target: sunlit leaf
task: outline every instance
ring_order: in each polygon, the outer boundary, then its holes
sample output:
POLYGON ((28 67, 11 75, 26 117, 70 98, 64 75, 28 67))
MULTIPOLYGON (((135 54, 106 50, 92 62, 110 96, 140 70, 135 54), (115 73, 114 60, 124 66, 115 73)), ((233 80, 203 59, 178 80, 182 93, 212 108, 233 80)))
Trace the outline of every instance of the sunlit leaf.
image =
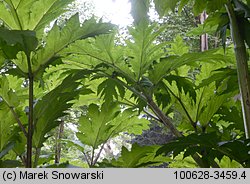
POLYGON ((47 65, 51 63, 54 59, 56 57, 60 56, 59 53, 61 51, 68 46, 77 40, 84 39, 89 37, 93 37, 98 35, 101 34, 109 32, 112 27, 114 27, 110 24, 106 23, 100 23, 102 22, 96 23, 96 22, 93 18, 84 22, 81 26, 79 20, 79 15, 77 14, 70 18, 62 28, 55 23, 53 27, 49 32, 47 37, 46 38, 46 44, 45 46, 40 48, 32 58, 33 66, 33 71, 36 72, 44 65, 47 65))
POLYGON ((106 143, 110 138, 117 136, 122 132, 126 132, 128 133, 137 135, 142 133, 142 130, 148 129, 149 122, 143 118, 139 119, 137 116, 138 112, 127 109, 122 112, 120 108, 117 103, 112 103, 105 103, 100 107, 95 104, 91 104, 88 109, 88 113, 80 118, 80 122, 79 131, 77 134, 77 136, 82 143, 91 146, 93 149, 97 149, 99 145, 106 143))
POLYGON ((72 0, 66 0, 68 1, 62 0, 24 0, 26 1, 20 0, 2 0, 4 1, 0 1, 0 18, 8 27, 12 29, 23 30, 33 30, 38 31, 43 34, 43 29, 52 21, 58 17, 63 13, 67 11, 66 6, 72 2, 74 1, 72 0))

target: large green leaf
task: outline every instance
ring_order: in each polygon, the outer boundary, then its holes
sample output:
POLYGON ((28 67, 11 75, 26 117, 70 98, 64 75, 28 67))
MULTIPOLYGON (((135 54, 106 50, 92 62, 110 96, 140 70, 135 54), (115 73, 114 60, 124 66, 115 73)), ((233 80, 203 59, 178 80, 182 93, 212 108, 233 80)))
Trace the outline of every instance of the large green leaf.
POLYGON ((34 31, 30 31, 28 30, 24 31, 16 30, 9 30, 4 28, 0 28, 0 48, 3 53, 4 53, 4 57, 7 59, 11 59, 16 58, 16 54, 20 51, 23 51, 28 55, 33 51, 36 49, 38 42, 34 31))
POLYGON ((21 162, 17 160, 2 160, 4 161, 0 160, 0 168, 13 168, 22 167, 23 166, 21 162))
POLYGON ((250 139, 242 140, 236 140, 221 142, 219 136, 215 132, 207 134, 191 134, 185 137, 178 138, 178 139, 163 146, 158 150, 156 155, 159 155, 163 153, 169 154, 169 153, 173 152, 173 156, 175 157, 182 152, 184 152, 184 157, 190 156, 197 152, 201 154, 203 160, 212 161, 217 157, 220 161, 224 155, 228 156, 233 160, 235 160, 242 164, 242 165, 249 166, 250 161, 249 152, 250 148, 249 143, 250 139), (202 154, 207 153, 204 155, 202 154))
POLYGON ((121 156, 116 160, 114 159, 110 161, 112 162, 104 161, 104 163, 101 163, 101 167, 113 167, 130 168, 134 168, 145 167, 155 165, 159 165, 165 162, 169 162, 172 160, 169 158, 164 156, 159 156, 155 157, 156 151, 158 148, 159 150, 159 146, 140 146, 137 144, 133 144, 130 152, 126 147, 122 147, 121 156))
POLYGON ((207 4, 207 0, 195 0, 194 6, 193 7, 194 15, 197 16, 205 10, 207 4))
POLYGON ((159 60, 162 55, 163 57, 163 52, 162 47, 167 44, 166 43, 156 44, 154 44, 154 42, 159 35, 163 30, 165 28, 161 27, 160 29, 156 30, 156 26, 155 24, 150 26, 144 24, 140 24, 134 28, 129 29, 130 33, 133 37, 132 41, 127 42, 128 48, 128 55, 132 58, 130 61, 131 67, 133 71, 135 74, 135 81, 139 81, 153 63, 155 61, 159 60))
POLYGON ((14 144, 15 143, 11 142, 4 147, 5 148, 0 149, 0 159, 2 159, 12 148, 13 150, 14 145, 14 144))
POLYGON ((188 92, 190 96, 194 101, 195 103, 196 99, 196 95, 195 86, 194 84, 190 79, 183 77, 175 75, 170 75, 166 77, 165 76, 165 80, 167 80, 170 84, 171 85, 174 80, 175 82, 179 92, 182 92, 182 89, 186 95, 188 92))
POLYGON ((216 63, 220 62, 224 62, 226 63, 230 61, 231 60, 229 57, 219 53, 218 50, 211 50, 206 52, 198 53, 188 53, 184 54, 181 56, 168 56, 164 58, 161 58, 161 60, 159 63, 155 65, 153 70, 149 72, 149 79, 155 84, 156 84, 162 80, 166 75, 170 74, 170 72, 184 65, 194 65, 194 64, 199 62, 210 63, 216 62, 216 63))
POLYGON ((224 8, 224 6, 227 2, 227 0, 210 0, 207 2, 207 6, 206 9, 208 13, 215 12, 216 10, 220 10, 224 8))
POLYGON ((4 151, 3 150, 3 149, 7 149, 9 147, 7 146, 10 142, 12 137, 12 132, 13 126, 15 122, 15 120, 8 106, 3 101, 1 102, 0 103, 0 137, 0 152, 4 151))
POLYGON ((130 78, 134 79, 135 75, 129 67, 129 62, 131 57, 126 57, 125 52, 126 51, 124 47, 116 45, 114 39, 116 34, 112 33, 110 34, 106 34, 98 36, 94 39, 79 40, 71 45, 66 49, 62 52, 65 54, 71 53, 74 54, 71 58, 67 57, 71 63, 73 61, 79 65, 79 63, 85 65, 86 68, 93 68, 103 70, 109 74, 109 75, 113 75, 113 72, 121 75, 127 77, 125 78, 130 78), (111 70, 106 71, 107 69, 112 68, 112 72, 111 70))
POLYGON ((161 17, 162 17, 170 11, 168 10, 172 10, 172 12, 174 12, 176 5, 179 0, 154 0, 155 6, 157 11, 160 16, 161 17))
POLYGON ((149 10, 150 2, 149 0, 139 0, 141 1, 135 0, 130 0, 131 4, 131 14, 133 17, 135 25, 136 24, 143 23, 141 22, 147 23, 149 20, 149 18, 147 14, 149 10))
POLYGON ((53 27, 49 32, 46 38, 45 42, 46 44, 37 50, 37 52, 33 55, 32 60, 33 66, 32 70, 36 73, 41 69, 42 69, 47 65, 54 61, 54 60, 60 56, 60 51, 61 51, 71 44, 77 40, 84 39, 89 37, 93 37, 98 35, 101 34, 109 32, 112 28, 113 27, 111 24, 105 23, 100 23, 102 22, 96 23, 97 22, 93 18, 84 22, 81 26, 79 20, 79 15, 77 14, 70 18, 62 28, 55 23, 53 27))
POLYGON ((99 93, 101 97, 104 97, 104 100, 108 102, 109 102, 113 101, 113 97, 114 98, 118 100, 120 96, 122 98, 123 98, 125 94, 125 90, 124 86, 123 86, 119 83, 111 78, 110 80, 110 78, 105 80, 98 86, 97 93, 98 95, 99 93), (118 96, 119 94, 119 97, 118 96))
POLYGON ((206 126, 210 121, 211 119, 218 110, 222 105, 222 104, 226 102, 228 98, 232 96, 230 93, 229 94, 219 95, 215 95, 208 99, 209 100, 206 105, 207 106, 203 106, 202 112, 200 113, 199 120, 201 124, 202 125, 206 126))
POLYGON ((43 29, 52 21, 58 17, 68 9, 64 8, 73 1, 74 0, 1 0, 0 3, 0 20, 2 20, 10 29, 23 30, 34 30, 43 33, 43 29))
POLYGON ((88 113, 80 118, 80 122, 79 131, 77 134, 77 136, 82 143, 90 146, 94 149, 97 149, 99 145, 106 143, 109 139, 118 135, 122 132, 126 132, 136 134, 141 134, 143 130, 148 128, 148 121, 142 118, 138 120, 137 112, 133 111, 129 109, 122 111, 117 103, 105 103, 100 107, 95 104, 91 104, 88 109, 88 113))
POLYGON ((237 72, 236 69, 228 68, 221 68, 211 72, 211 76, 210 76, 207 78, 202 80, 198 86, 197 88, 199 89, 199 88, 207 86, 215 82, 217 92, 220 94, 225 93, 231 92, 235 92, 237 93, 239 91, 238 86, 237 72))
POLYGON ((109 122, 115 118, 119 112, 119 108, 116 104, 112 103, 108 104, 106 103, 102 105, 101 109, 100 110, 98 105, 94 104, 89 105, 88 112, 87 116, 85 116, 81 117, 79 122, 80 124, 79 129, 79 133, 78 131, 77 136, 82 143, 90 146, 94 149, 98 148, 99 145, 106 142, 110 137, 110 133, 111 129, 114 126, 109 123, 109 122))
POLYGON ((119 133, 124 132, 135 135, 141 135, 143 130, 147 130, 149 128, 149 124, 150 122, 144 118, 138 118, 138 112, 132 109, 125 109, 127 110, 123 110, 116 118, 112 120, 110 124, 114 127, 111 128, 111 137, 113 137, 119 135, 119 133))
POLYGON ((140 23, 134 27, 129 29, 129 31, 133 38, 127 41, 127 46, 125 47, 119 45, 115 45, 114 34, 108 35, 102 35, 97 37, 96 40, 92 40, 78 41, 70 46, 68 49, 64 50, 65 54, 69 53, 73 53, 78 56, 73 60, 83 60, 77 62, 83 63, 87 66, 95 67, 103 72, 112 78, 114 73, 121 77, 125 78, 126 82, 133 84, 140 81, 144 75, 146 75, 148 69, 152 66, 154 62, 159 60, 164 53, 163 48, 167 43, 155 44, 155 41, 160 34, 164 29, 164 27, 157 28, 156 24, 150 26, 146 24, 140 23), (80 58, 79 55, 83 55, 80 58))
POLYGON ((40 148, 45 140, 47 139, 46 134, 51 130, 60 124, 60 121, 56 121, 61 117, 64 116, 67 110, 73 105, 72 100, 76 99, 78 96, 86 87, 84 86, 79 87, 80 83, 79 79, 82 79, 89 72, 80 71, 75 73, 71 74, 63 80, 61 84, 38 100, 39 101, 35 104, 34 111, 34 121, 35 129, 33 137, 33 143, 36 148, 40 148))
POLYGON ((19 105, 19 102, 17 94, 15 93, 13 89, 10 89, 9 82, 7 78, 8 77, 1 77, 0 80, 0 96, 6 103, 9 107, 15 107, 19 105))
MULTIPOLYGON (((200 84, 201 81, 205 80, 210 77, 214 73, 210 73, 215 69, 219 68, 224 64, 216 63, 204 63, 201 67, 198 72, 195 76, 195 80, 191 82, 191 80, 187 79, 180 81, 184 78, 181 76, 186 76, 189 72, 192 67, 183 66, 175 71, 180 76, 177 76, 175 82, 170 84, 165 81, 160 82, 158 86, 162 89, 166 89, 161 91, 161 94, 167 94, 171 95, 171 103, 175 108, 181 114, 183 118, 179 127, 178 128, 182 131, 188 131, 193 130, 191 123, 196 123, 198 124, 197 128, 206 128, 209 124, 214 116, 222 105, 235 95, 231 91, 225 92, 225 86, 222 85, 218 86, 216 85, 216 81, 211 81, 202 87, 197 89, 195 86, 200 84)), ((165 99, 166 102, 169 102, 169 99, 165 99)), ((172 81, 171 76, 173 75, 169 75, 171 81, 172 81)), ((158 93, 156 97, 160 95, 158 93)), ((165 77, 167 80, 168 76, 165 77)))
POLYGON ((176 38, 174 38, 173 42, 170 42, 169 44, 170 46, 171 47, 167 49, 168 54, 171 55, 176 55, 180 56, 184 54, 188 53, 189 49, 189 48, 184 42, 184 41, 180 35, 177 35, 176 38))

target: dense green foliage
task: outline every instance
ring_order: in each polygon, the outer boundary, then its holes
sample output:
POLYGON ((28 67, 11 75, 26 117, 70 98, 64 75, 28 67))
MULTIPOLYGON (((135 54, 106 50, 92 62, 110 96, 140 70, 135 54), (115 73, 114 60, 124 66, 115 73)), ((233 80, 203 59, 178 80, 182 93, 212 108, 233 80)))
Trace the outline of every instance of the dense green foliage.
POLYGON ((167 20, 169 11, 175 11, 178 5, 179 14, 188 3, 194 4, 192 16, 196 16, 205 10, 209 13, 209 17, 204 24, 194 28, 189 34, 183 32, 174 38, 168 37, 166 22, 160 24, 149 20, 148 12, 150 7, 150 0, 131 0, 134 24, 128 28, 128 37, 123 44, 117 41, 117 27, 109 23, 104 23, 93 18, 80 23, 78 13, 65 20, 56 21, 63 16, 72 0, 28 0, 24 1, 2 0, 0 4, 0 62, 1 66, 0 85, 0 167, 71 167, 75 165, 83 167, 156 167, 166 163, 171 167, 250 167, 250 148, 246 121, 243 117, 239 97, 240 90, 238 86, 239 68, 235 60, 238 51, 232 49, 232 45, 226 45, 226 30, 231 24, 223 4, 230 3, 242 26, 243 43, 249 46, 249 27, 250 5, 249 1, 185 0, 170 0, 154 1, 156 11, 167 20), (215 33, 220 31, 221 35, 222 47, 213 48, 204 52, 197 51, 193 44, 186 45, 185 41, 193 34, 215 33), (147 136, 156 124, 162 132, 172 134, 173 141, 145 144, 124 141, 127 137, 147 136), (113 144, 118 140, 123 142, 116 145, 121 148, 119 154, 111 153, 113 144), (77 160, 65 154, 65 150, 78 156, 77 160))

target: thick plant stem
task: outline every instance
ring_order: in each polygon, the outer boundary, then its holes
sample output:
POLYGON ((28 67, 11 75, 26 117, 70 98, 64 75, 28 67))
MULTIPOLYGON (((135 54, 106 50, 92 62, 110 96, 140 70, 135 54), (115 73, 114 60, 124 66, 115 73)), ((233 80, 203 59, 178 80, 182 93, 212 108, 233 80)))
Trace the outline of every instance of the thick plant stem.
POLYGON ((237 20, 231 1, 227 1, 229 2, 225 5, 227 10, 228 15, 230 20, 230 24, 231 34, 234 45, 235 54, 237 65, 237 70, 239 87, 241 95, 241 101, 243 117, 244 122, 245 132, 246 138, 249 138, 250 134, 250 83, 248 71, 248 65, 247 61, 248 61, 245 43, 242 37, 240 32, 239 27, 237 20))
POLYGON ((33 122, 33 102, 34 96, 33 92, 34 82, 34 77, 32 72, 31 65, 30 57, 28 56, 27 55, 28 68, 29 72, 28 76, 29 82, 29 105, 28 122, 28 129, 27 146, 27 155, 26 168, 32 168, 32 140, 34 127, 33 122))
MULTIPOLYGON (((181 137, 183 136, 176 128, 171 121, 159 108, 152 99, 153 98, 146 96, 148 104, 152 110, 165 126, 167 126, 173 134, 177 137, 181 137)), ((206 168, 210 166, 205 163, 204 162, 196 152, 192 157, 199 166, 199 167, 204 168, 206 168)), ((219 168, 218 164, 215 162, 213 162, 212 165, 212 167, 217 168, 219 168)))
MULTIPOLYGON (((173 134, 177 137, 181 137, 183 136, 176 128, 173 124, 170 118, 166 116, 153 100, 148 94, 144 92, 144 95, 133 88, 127 85, 123 82, 117 79, 116 81, 123 85, 124 86, 139 97, 140 98, 145 101, 157 117, 157 119, 167 127, 168 127, 173 134)), ((199 167, 203 168, 208 167, 208 165, 204 163, 200 156, 196 153, 192 156, 192 157, 199 166, 199 167)), ((218 166, 215 161, 212 166, 216 168, 220 167, 218 166)))
POLYGON ((170 119, 162 112, 152 99, 153 98, 147 97, 147 100, 148 104, 152 110, 156 115, 162 122, 164 125, 168 127, 173 134, 177 137, 181 137, 182 135, 176 128, 172 123, 170 119))
POLYGON ((36 148, 35 151, 35 157, 33 165, 34 168, 37 167, 40 154, 41 150, 41 148, 36 148))
POLYGON ((58 131, 59 132, 57 132, 55 144, 56 144, 55 149, 55 164, 56 164, 60 163, 61 153, 62 147, 61 140, 63 136, 64 132, 64 122, 63 120, 59 126, 58 131))

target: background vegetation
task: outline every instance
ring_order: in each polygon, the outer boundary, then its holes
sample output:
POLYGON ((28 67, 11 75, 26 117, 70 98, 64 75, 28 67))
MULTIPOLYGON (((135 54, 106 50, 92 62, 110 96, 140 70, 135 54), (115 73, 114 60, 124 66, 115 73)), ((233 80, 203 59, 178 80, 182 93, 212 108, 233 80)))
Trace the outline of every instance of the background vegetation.
POLYGON ((134 23, 122 29, 115 25, 104 22, 91 14, 93 5, 87 3, 79 9, 75 0, 0 0, 0 63, 1 67, 0 84, 0 167, 126 167, 130 168, 141 167, 250 167, 250 161, 250 102, 249 73, 248 67, 250 39, 250 0, 245 0, 131 0, 131 13, 134 23), (151 19, 148 11, 154 11, 158 16, 151 19), (200 18, 205 15, 205 22, 200 18))

